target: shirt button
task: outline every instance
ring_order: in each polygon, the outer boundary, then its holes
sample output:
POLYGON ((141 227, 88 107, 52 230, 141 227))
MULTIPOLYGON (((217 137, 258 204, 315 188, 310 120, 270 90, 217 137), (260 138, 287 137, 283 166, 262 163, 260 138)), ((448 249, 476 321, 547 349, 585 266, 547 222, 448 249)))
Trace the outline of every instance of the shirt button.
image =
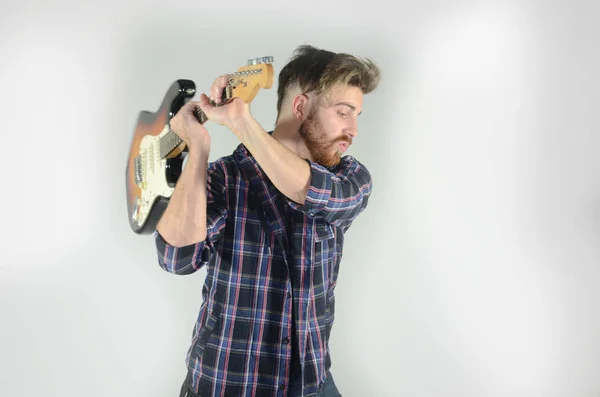
POLYGON ((291 292, 287 292, 287 298, 291 298, 291 292))
POLYGON ((289 344, 289 339, 288 338, 284 338, 283 341, 284 344, 289 344))

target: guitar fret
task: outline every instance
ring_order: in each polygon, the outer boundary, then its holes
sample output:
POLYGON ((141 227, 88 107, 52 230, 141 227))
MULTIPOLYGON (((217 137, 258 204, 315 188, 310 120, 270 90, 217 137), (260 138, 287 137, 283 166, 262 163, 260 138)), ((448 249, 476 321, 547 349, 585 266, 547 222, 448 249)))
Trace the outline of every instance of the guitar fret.
POLYGON ((179 137, 173 130, 169 130, 169 132, 159 141, 161 159, 163 159, 177 147, 183 142, 179 137))

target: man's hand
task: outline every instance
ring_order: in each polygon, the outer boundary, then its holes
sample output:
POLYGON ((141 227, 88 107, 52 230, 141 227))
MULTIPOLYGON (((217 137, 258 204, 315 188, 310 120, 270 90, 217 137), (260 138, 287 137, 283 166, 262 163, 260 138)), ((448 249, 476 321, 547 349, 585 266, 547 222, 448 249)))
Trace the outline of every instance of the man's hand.
POLYGON ((190 101, 184 105, 170 121, 170 127, 186 144, 189 148, 191 153, 203 155, 207 157, 210 151, 211 138, 205 126, 201 124, 193 114, 194 109, 198 106, 198 102, 190 101))
POLYGON ((250 117, 249 105, 244 102, 241 98, 235 97, 223 104, 222 92, 229 82, 229 75, 224 75, 217 78, 213 83, 210 90, 210 100, 205 94, 201 94, 198 104, 200 108, 205 114, 208 119, 218 124, 226 127, 236 133, 236 126, 245 121, 250 117))
POLYGON ((267 133, 250 113, 248 104, 244 103, 240 98, 235 98, 227 103, 220 105, 223 99, 221 94, 228 83, 228 75, 216 79, 211 87, 210 94, 215 106, 206 95, 202 94, 199 101, 200 106, 208 119, 227 127, 235 134, 255 158, 277 189, 290 199, 299 204, 304 204, 311 179, 311 170, 307 162, 267 133))

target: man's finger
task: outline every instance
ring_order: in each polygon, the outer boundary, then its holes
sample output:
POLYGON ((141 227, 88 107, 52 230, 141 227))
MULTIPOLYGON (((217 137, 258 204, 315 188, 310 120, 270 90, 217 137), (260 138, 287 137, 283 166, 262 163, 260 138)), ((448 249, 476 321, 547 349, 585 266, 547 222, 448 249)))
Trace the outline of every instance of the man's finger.
POLYGON ((198 101, 189 101, 186 103, 186 107, 187 107, 193 110, 198 104, 198 101))
POLYGON ((229 83, 229 75, 223 75, 215 79, 211 88, 211 97, 215 104, 221 104, 223 99, 222 97, 223 91, 229 83))
POLYGON ((202 93, 199 98, 199 99, 196 103, 196 107, 200 109, 205 114, 206 118, 210 119, 212 109, 214 108, 209 99, 204 93, 202 93))
POLYGON ((219 78, 217 78, 211 87, 211 98, 215 104, 219 104, 221 99, 220 97, 221 95, 220 83, 219 78))
POLYGON ((207 107, 211 105, 210 102, 209 98, 203 93, 202 93, 197 103, 199 107, 203 108, 207 107))

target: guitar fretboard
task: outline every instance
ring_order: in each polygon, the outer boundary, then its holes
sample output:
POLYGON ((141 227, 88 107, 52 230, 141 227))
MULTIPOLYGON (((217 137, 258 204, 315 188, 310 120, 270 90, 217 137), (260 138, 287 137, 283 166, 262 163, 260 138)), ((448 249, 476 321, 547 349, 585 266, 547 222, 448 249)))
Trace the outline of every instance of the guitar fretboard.
POLYGON ((160 153, 161 159, 163 159, 184 141, 173 131, 170 128, 169 131, 160 141, 160 153))

